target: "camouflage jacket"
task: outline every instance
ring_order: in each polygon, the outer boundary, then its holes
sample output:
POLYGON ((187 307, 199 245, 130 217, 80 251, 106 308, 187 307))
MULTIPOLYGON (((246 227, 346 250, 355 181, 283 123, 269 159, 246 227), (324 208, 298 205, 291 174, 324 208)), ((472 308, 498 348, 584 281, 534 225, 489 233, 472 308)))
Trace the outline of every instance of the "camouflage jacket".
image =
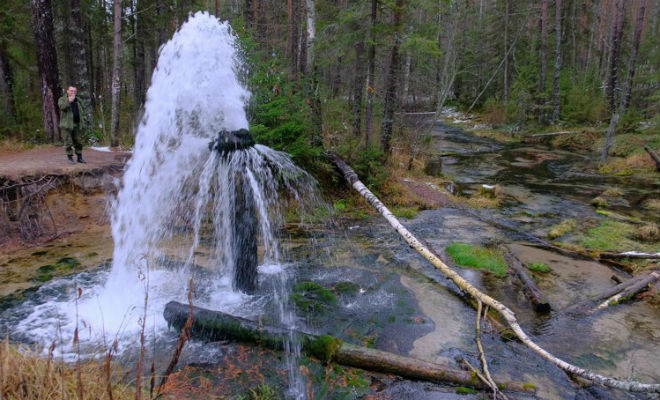
MULTIPOLYGON (((73 112, 69 101, 67 95, 61 96, 58 101, 58 105, 60 110, 60 121, 59 125, 60 129, 66 129, 70 130, 74 129, 75 124, 74 123, 73 112)), ((80 121, 78 125, 82 128, 86 126, 84 106, 83 105, 79 98, 77 102, 78 106, 80 121)))

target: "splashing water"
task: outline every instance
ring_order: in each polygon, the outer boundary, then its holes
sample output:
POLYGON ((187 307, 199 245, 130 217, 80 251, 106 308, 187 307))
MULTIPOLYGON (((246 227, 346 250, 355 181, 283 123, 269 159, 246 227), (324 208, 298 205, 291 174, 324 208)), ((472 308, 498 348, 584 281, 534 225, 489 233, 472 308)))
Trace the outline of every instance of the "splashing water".
MULTIPOLYGON (((232 289, 231 275, 235 267, 235 240, 231 228, 236 196, 249 196, 254 207, 261 246, 262 275, 275 276, 274 294, 281 324, 294 328, 295 317, 288 307, 286 269, 282 266, 275 233, 282 221, 280 210, 283 203, 304 204, 314 193, 314 179, 294 165, 288 155, 260 145, 237 151, 227 158, 209 150, 209 144, 222 130, 231 131, 248 128, 244 107, 250 95, 236 76, 241 65, 236 50, 236 39, 229 26, 206 13, 197 13, 191 17, 162 49, 145 105, 145 112, 138 129, 133 157, 127 165, 117 197, 112 205, 112 234, 115 246, 111 271, 86 286, 81 274, 67 294, 40 305, 26 304, 33 311, 21 321, 15 331, 47 344, 57 326, 63 345, 60 351, 73 357, 73 348, 67 348, 79 323, 81 343, 111 342, 116 335, 127 347, 136 342, 142 325, 157 334, 167 327, 161 311, 170 299, 186 302, 187 280, 195 275, 195 304, 241 315, 254 315, 262 301, 232 289), (75 287, 83 287, 82 295, 78 300, 75 287), (286 193, 285 199, 280 199, 279 193, 286 193)), ((304 386, 291 374, 291 394, 296 397, 304 396, 304 386)), ((292 334, 285 346, 293 356, 300 352, 292 334)), ((288 357, 289 371, 295 371, 295 357, 288 357)))

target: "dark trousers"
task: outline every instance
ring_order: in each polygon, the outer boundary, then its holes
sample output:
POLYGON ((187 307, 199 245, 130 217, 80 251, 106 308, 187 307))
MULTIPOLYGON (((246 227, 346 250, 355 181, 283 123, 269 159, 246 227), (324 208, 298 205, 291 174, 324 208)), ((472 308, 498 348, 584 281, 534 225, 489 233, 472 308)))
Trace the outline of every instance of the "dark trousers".
POLYGON ((65 144, 65 148, 66 154, 72 156, 75 148, 76 155, 82 155, 82 149, 81 130, 79 126, 75 125, 73 130, 66 129, 62 129, 65 144))

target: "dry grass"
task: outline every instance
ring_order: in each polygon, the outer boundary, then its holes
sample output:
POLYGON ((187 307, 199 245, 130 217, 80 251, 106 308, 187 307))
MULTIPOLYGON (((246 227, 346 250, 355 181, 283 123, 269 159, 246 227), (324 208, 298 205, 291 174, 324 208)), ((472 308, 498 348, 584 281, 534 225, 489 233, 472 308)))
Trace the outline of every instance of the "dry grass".
POLYGON ((116 369, 110 375, 113 380, 111 384, 112 398, 106 386, 106 364, 95 361, 81 362, 79 367, 58 361, 53 357, 51 348, 50 356, 44 358, 39 356, 32 350, 26 347, 13 345, 7 339, 0 344, 0 399, 24 399, 55 400, 80 398, 81 393, 87 399, 135 399, 135 388, 127 384, 118 383, 117 376, 121 373, 116 369))
POLYGON ((611 157, 608 162, 600 167, 600 173, 618 175, 631 175, 638 172, 651 172, 655 171, 655 164, 649 155, 645 153, 636 153, 624 158, 619 158, 611 157))

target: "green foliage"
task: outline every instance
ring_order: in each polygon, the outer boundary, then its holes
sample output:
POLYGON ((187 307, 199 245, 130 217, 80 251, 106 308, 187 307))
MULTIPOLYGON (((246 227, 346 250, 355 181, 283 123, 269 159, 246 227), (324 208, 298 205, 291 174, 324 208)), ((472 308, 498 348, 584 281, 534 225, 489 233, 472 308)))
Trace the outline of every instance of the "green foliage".
POLYGON ((453 243, 446 247, 447 252, 457 264, 461 266, 470 267, 488 270, 498 277, 502 277, 506 275, 508 266, 501 253, 493 249, 489 249, 484 247, 463 243, 453 243))
POLYGON ((528 265, 528 267, 531 271, 539 273, 547 273, 551 271, 550 267, 547 264, 543 263, 533 263, 528 265))
POLYGON ((378 192, 383 187, 388 176, 386 155, 376 146, 368 146, 364 151, 359 154, 357 159, 352 162, 353 167, 362 181, 370 190, 378 192))
MULTIPOLYGON (((580 74, 574 79, 572 77, 569 84, 565 84, 566 87, 565 92, 564 101, 561 108, 561 119, 573 123, 589 123, 594 124, 607 118, 607 108, 598 77, 595 71, 587 71, 586 73, 580 74)), ((563 79, 569 79, 570 75, 567 70, 562 76, 563 79)))
POLYGON ((252 68, 247 79, 247 83, 252 95, 248 110, 248 116, 250 120, 250 129, 256 141, 278 150, 289 153, 297 163, 305 167, 313 167, 318 163, 323 149, 311 145, 311 128, 310 108, 300 88, 301 83, 288 80, 285 72, 285 60, 280 59, 276 53, 268 54, 259 51, 255 43, 248 37, 244 37, 241 42, 244 48, 248 63, 252 68))

